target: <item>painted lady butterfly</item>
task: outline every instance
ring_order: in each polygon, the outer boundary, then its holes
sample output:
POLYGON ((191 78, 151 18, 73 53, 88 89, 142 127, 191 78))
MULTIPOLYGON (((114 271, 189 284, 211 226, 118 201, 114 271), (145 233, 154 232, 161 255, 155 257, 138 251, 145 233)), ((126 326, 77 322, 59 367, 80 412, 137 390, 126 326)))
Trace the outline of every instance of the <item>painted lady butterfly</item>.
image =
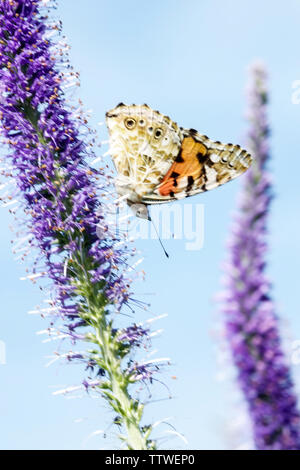
POLYGON ((245 172, 251 164, 252 156, 238 145, 215 142, 193 129, 184 129, 180 127, 168 117, 152 109, 145 104, 128 106, 121 103, 105 114, 110 137, 110 152, 117 170, 116 188, 118 192, 136 212, 137 217, 150 219, 147 206, 150 204, 163 203, 191 196, 217 187, 231 180, 245 172))

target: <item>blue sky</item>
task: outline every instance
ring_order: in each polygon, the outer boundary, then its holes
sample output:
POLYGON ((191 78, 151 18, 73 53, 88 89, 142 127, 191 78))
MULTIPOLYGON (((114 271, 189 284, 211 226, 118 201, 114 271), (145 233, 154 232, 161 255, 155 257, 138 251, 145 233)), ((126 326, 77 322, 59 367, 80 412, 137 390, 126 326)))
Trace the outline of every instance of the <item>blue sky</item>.
MULTIPOLYGON (((288 331, 288 347, 294 339, 300 339, 299 292, 299 205, 300 105, 292 104, 292 82, 300 79, 299 35, 300 3, 296 0, 283 2, 238 0, 169 0, 148 2, 113 0, 59 1, 58 16, 63 22, 63 28, 71 47, 71 61, 81 75, 80 95, 87 109, 93 109, 92 125, 104 120, 104 113, 121 101, 128 103, 146 103, 168 115, 184 127, 192 127, 216 140, 242 143, 247 127, 244 119, 247 66, 256 58, 264 59, 269 71, 271 103, 270 108, 272 159, 269 169, 273 172, 276 197, 270 218, 270 246, 268 271, 274 285, 274 296, 284 329, 288 331)), ((235 181, 214 191, 191 198, 188 203, 205 205, 204 246, 200 251, 187 251, 182 241, 166 240, 165 245, 171 259, 165 259, 157 240, 138 241, 137 245, 145 258, 142 267, 146 272, 146 282, 137 284, 135 289, 142 299, 151 301, 151 311, 156 315, 168 313, 156 326, 165 330, 152 345, 159 350, 155 356, 172 358, 172 366, 159 377, 170 388, 173 398, 168 400, 168 390, 163 386, 155 386, 153 400, 147 410, 147 420, 152 422, 168 417, 175 428, 185 436, 189 444, 176 440, 162 440, 161 447, 168 448, 222 449, 231 444, 226 431, 228 425, 239 413, 239 401, 234 384, 229 377, 224 383, 217 380, 218 373, 227 373, 227 366, 220 366, 217 361, 218 341, 214 332, 219 322, 213 297, 220 289, 221 263, 226 254, 225 245, 241 181, 235 181)), ((6 343, 7 364, 0 366, 0 412, 1 418, 0 448, 49 449, 103 448, 115 445, 109 430, 107 440, 97 436, 86 439, 94 431, 108 427, 112 416, 103 403, 89 398, 69 399, 51 394, 56 386, 78 383, 84 375, 79 367, 64 365, 44 366, 55 345, 42 342, 36 331, 46 328, 47 321, 26 313, 44 300, 38 288, 18 279, 24 274, 24 267, 15 261, 10 249, 10 241, 13 236, 9 229, 12 222, 6 209, 1 209, 1 322, 0 339, 6 343)), ((145 320, 145 314, 137 310, 135 321, 145 320)), ((294 368, 295 378, 299 381, 299 366, 294 368)), ((102 128, 101 135, 106 139, 106 131, 102 128)))

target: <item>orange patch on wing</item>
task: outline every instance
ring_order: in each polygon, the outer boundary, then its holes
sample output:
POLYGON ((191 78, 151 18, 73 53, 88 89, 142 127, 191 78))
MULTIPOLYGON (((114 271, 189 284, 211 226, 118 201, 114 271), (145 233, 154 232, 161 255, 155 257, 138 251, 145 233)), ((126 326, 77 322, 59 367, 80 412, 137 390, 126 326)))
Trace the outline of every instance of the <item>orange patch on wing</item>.
POLYGON ((203 164, 202 164, 206 157, 208 151, 205 145, 194 140, 193 137, 187 137, 182 140, 181 150, 178 156, 161 182, 158 187, 158 191, 161 196, 169 196, 173 193, 177 193, 183 190, 182 184, 184 178, 188 181, 188 177, 192 177, 195 179, 201 175, 203 164))

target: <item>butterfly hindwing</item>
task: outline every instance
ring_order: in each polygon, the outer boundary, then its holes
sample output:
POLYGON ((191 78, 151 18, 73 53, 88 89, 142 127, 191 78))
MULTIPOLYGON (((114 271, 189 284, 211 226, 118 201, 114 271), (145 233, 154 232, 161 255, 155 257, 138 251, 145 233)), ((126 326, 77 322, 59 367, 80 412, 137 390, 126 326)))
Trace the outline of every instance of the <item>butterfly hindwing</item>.
POLYGON ((235 178, 243 173, 250 166, 252 158, 249 153, 238 145, 228 144, 223 144, 220 142, 215 142, 193 130, 187 131, 186 129, 179 154, 158 186, 154 189, 153 194, 146 197, 148 203, 163 202, 172 199, 180 199, 186 197, 215 188, 235 178))
POLYGON ((201 143, 196 141, 191 137, 185 137, 182 142, 180 153, 163 179, 155 191, 162 196, 172 196, 185 192, 187 194, 193 189, 196 180, 200 180, 198 185, 204 186, 205 182, 203 167, 203 163, 207 157, 208 151, 207 147, 201 143))

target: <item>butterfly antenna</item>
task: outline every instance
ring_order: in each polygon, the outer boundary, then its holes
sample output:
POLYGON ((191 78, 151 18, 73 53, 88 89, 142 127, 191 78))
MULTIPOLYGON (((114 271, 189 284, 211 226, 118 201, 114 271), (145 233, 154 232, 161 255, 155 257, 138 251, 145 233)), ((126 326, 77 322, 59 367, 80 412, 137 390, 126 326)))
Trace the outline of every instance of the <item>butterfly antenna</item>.
POLYGON ((160 244, 167 258, 169 258, 169 255, 166 250, 162 242, 157 229, 151 217, 149 216, 148 220, 151 222, 154 228, 160 244))
POLYGON ((119 205, 117 205, 116 216, 116 236, 118 239, 120 235, 119 234, 119 218, 120 214, 119 205))

